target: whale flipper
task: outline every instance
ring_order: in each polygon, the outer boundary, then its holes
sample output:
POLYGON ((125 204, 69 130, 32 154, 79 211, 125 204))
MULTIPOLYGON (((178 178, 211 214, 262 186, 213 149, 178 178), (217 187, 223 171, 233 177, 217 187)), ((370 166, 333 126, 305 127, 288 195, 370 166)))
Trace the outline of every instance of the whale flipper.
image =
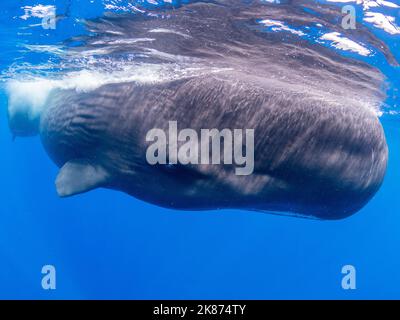
POLYGON ((62 167, 57 177, 55 182, 58 195, 61 197, 67 197, 92 190, 101 186, 108 182, 110 178, 109 173, 100 165, 91 164, 88 160, 77 159, 69 161, 62 167))

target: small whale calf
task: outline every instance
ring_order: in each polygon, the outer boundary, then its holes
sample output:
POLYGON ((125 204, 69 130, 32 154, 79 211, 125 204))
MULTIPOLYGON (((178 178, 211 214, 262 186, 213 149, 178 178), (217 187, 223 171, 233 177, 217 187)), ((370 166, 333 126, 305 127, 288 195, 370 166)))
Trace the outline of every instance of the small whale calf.
MULTIPOLYGON (((118 190, 158 206, 186 210, 204 210, 234 208, 329 220, 344 218, 360 210, 380 188, 386 172, 388 150, 383 129, 376 114, 376 107, 384 97, 381 88, 383 77, 380 72, 363 62, 341 56, 329 49, 297 39, 294 33, 284 40, 260 29, 256 19, 297 13, 291 6, 273 7, 260 4, 231 6, 206 3, 194 3, 168 13, 168 18, 114 16, 90 22, 90 26, 98 36, 87 39, 84 50, 103 50, 113 58, 132 52, 146 63, 160 68, 154 78, 144 71, 145 80, 135 77, 118 78, 114 77, 89 89, 55 86, 46 91, 45 97, 36 94, 32 102, 17 90, 10 90, 9 107, 9 122, 12 133, 18 136, 39 134, 44 147, 51 158, 61 168, 56 180, 57 193, 63 198, 99 188, 118 190), (178 132, 190 128, 190 134, 163 140, 155 153, 156 132, 169 132, 172 122, 178 132), (236 174, 235 155, 243 155, 254 155, 252 167, 246 174, 236 174), (253 132, 253 148, 243 139, 232 139, 235 132, 253 132), (192 161, 178 161, 176 150, 185 150, 192 161), (214 130, 215 134, 200 142, 203 130, 214 130), (149 147, 155 159, 162 156, 163 161, 148 161, 149 147), (233 142, 233 149, 226 153, 227 141, 233 142), (208 160, 217 157, 220 161, 200 161, 203 154, 208 160)), ((306 15, 301 21, 307 23, 306 15)))

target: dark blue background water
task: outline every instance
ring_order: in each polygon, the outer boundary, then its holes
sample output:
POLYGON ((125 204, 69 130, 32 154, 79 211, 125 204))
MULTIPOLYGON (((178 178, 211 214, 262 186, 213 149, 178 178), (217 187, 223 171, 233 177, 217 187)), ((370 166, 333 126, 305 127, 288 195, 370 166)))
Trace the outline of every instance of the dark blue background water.
MULTIPOLYGON (((0 96, 0 144, 1 148, 0 169, 0 298, 38 298, 42 299, 67 298, 108 298, 159 299, 191 298, 218 299, 249 298, 257 299, 306 298, 400 298, 400 202, 399 198, 400 160, 400 127, 398 117, 386 115, 382 117, 390 151, 389 167, 384 185, 374 199, 356 215, 341 221, 315 221, 233 210, 198 212, 181 212, 155 207, 118 192, 99 190, 67 199, 59 199, 53 187, 57 169, 45 153, 38 138, 12 140, 8 130, 6 109, 7 99, 3 89, 0 96), (57 290, 46 291, 41 288, 41 267, 48 264, 55 265, 57 272, 57 290), (343 290, 341 286, 341 267, 348 264, 355 265, 357 272, 357 290, 343 290)), ((13 17, 22 15, 21 6, 38 2, 6 0, 1 3, 2 9, 0 29, 1 43, 0 68, 4 71, 17 57, 16 44, 26 41, 32 43, 54 43, 69 36, 84 32, 83 27, 66 19, 49 37, 35 31, 29 36, 16 36, 25 21, 13 17)), ((101 2, 73 1, 69 14, 73 16, 94 17, 102 14, 104 6, 101 2)), ((394 84, 398 81, 398 70, 376 61, 394 84)), ((43 54, 33 54, 27 58, 33 63, 48 58, 43 54)), ((47 4, 57 3, 61 11, 68 6, 66 1, 40 1, 47 4)), ((386 40, 393 49, 400 38, 387 35, 386 40)), ((391 95, 386 103, 395 110, 397 96, 391 95)))

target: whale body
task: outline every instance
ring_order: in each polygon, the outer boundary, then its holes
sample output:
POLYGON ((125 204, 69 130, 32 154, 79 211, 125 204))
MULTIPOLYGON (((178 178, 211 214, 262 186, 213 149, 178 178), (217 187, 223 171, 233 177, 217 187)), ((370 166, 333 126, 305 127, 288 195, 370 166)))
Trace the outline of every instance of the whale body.
POLYGON ((357 212, 372 198, 382 184, 387 166, 388 150, 383 129, 373 107, 383 96, 380 90, 382 79, 380 72, 359 61, 341 56, 321 47, 317 51, 307 42, 279 41, 273 35, 262 33, 249 18, 271 14, 264 6, 232 7, 196 3, 175 11, 166 19, 138 19, 110 17, 107 21, 92 22, 91 27, 100 30, 114 28, 124 35, 102 36, 87 41, 87 48, 97 47, 99 43, 114 55, 129 51, 146 53, 152 64, 168 66, 184 65, 182 76, 152 81, 110 81, 90 90, 78 91, 72 88, 56 88, 50 91, 39 116, 29 119, 26 105, 20 109, 11 102, 10 129, 17 135, 23 135, 24 129, 30 134, 40 134, 43 145, 51 158, 60 168, 56 183, 57 193, 64 198, 98 188, 107 188, 124 192, 140 199, 163 207, 186 210, 202 210, 234 208, 284 214, 321 219, 340 219, 357 212), (170 121, 175 121, 180 129, 190 128, 199 133, 203 129, 254 129, 254 171, 248 175, 235 175, 234 165, 224 164, 150 165, 145 157, 149 144, 145 136, 155 127, 167 131, 170 121), (122 41, 123 45, 115 45, 116 40, 131 39, 135 37, 144 41, 122 41))

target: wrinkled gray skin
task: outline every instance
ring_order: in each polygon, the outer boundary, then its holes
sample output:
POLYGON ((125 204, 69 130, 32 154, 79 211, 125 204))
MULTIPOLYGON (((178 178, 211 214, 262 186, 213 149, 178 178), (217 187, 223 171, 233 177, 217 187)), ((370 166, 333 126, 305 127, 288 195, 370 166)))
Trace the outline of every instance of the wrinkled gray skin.
MULTIPOLYGON (((295 215, 323 219, 340 219, 353 214, 366 204, 378 190, 385 175, 388 153, 384 133, 378 118, 366 105, 380 102, 383 97, 379 89, 382 79, 381 74, 363 63, 339 56, 327 49, 311 46, 305 41, 276 39, 277 35, 260 32, 253 18, 286 15, 296 16, 296 7, 280 8, 256 5, 249 7, 228 7, 213 5, 195 4, 172 12, 168 19, 138 19, 114 17, 91 23, 91 28, 104 35, 87 40, 87 48, 96 48, 95 41, 123 38, 139 38, 150 37, 156 40, 149 43, 136 43, 112 49, 112 55, 130 51, 136 53, 157 51, 156 55, 149 55, 153 63, 180 63, 173 60, 172 56, 188 57, 185 61, 204 68, 227 68, 216 73, 210 72, 155 84, 121 83, 109 84, 87 93, 78 93, 73 90, 56 90, 50 95, 38 129, 44 146, 55 163, 62 168, 56 182, 57 190, 62 197, 101 187, 119 190, 145 201, 165 207, 189 210, 203 210, 221 208, 236 208, 295 215), (198 131, 203 128, 255 129, 255 172, 248 176, 236 176, 232 165, 200 165, 152 166, 147 163, 145 155, 149 143, 145 139, 147 132, 154 128, 168 129, 168 121, 177 121, 179 129, 192 128, 198 131), (150 32, 153 28, 164 28, 182 33, 150 32), (112 29, 124 36, 106 36, 103 31, 112 29)), ((303 15, 301 23, 308 22, 303 15)))

